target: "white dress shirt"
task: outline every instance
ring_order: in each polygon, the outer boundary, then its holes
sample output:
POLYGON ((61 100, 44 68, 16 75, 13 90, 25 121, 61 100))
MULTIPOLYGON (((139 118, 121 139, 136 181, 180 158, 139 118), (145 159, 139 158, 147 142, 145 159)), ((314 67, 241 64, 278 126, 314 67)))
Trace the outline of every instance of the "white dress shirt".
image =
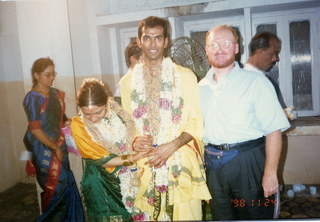
POLYGON ((204 142, 216 144, 227 143, 234 143, 246 141, 258 138, 280 129, 282 131, 288 129, 290 125, 278 101, 273 85, 263 74, 245 70, 240 68, 237 62, 235 62, 235 67, 227 74, 220 77, 219 82, 213 81, 214 71, 212 67, 205 77, 199 82, 200 92, 200 106, 204 119, 205 130, 204 135, 204 142))

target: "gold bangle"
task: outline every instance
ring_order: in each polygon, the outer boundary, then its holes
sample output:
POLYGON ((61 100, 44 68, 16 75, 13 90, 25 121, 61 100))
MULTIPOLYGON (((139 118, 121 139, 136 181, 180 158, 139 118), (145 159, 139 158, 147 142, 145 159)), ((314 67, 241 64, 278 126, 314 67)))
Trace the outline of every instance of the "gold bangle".
POLYGON ((133 157, 132 153, 129 157, 131 163, 134 163, 136 161, 133 161, 133 159, 132 155, 133 157))
POLYGON ((128 155, 122 155, 121 158, 122 162, 124 166, 130 166, 134 164, 134 163, 129 161, 128 159, 128 155))
POLYGON ((126 165, 125 164, 128 160, 127 159, 127 155, 123 155, 121 156, 122 164, 122 165, 126 165))
POLYGON ((127 161, 127 159, 128 155, 123 155, 121 156, 122 162, 127 161))

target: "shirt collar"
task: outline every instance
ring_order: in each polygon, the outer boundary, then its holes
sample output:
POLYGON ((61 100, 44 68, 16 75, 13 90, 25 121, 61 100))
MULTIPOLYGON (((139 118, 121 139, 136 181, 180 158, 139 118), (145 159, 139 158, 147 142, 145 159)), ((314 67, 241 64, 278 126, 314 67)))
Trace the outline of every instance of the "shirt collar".
MULTIPOLYGON (((238 71, 239 71, 240 67, 238 63, 238 62, 235 61, 234 64, 235 66, 234 67, 228 74, 221 76, 221 79, 225 79, 227 80, 233 78, 238 71)), ((205 78, 212 83, 216 83, 215 82, 213 79, 214 74, 214 70, 212 66, 207 73, 205 78)))
POLYGON ((262 70, 261 70, 255 66, 248 62, 248 63, 245 64, 244 69, 251 71, 253 71, 261 73, 266 75, 266 73, 262 70))

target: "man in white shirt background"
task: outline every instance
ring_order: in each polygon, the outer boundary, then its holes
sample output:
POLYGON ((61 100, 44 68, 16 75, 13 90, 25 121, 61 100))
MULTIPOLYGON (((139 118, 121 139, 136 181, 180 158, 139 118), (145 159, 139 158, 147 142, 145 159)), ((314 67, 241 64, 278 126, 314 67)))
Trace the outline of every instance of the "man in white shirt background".
POLYGON ((250 56, 248 62, 245 64, 244 69, 252 71, 259 72, 265 74, 270 81, 273 85, 275 89, 280 103, 282 108, 286 108, 278 83, 267 74, 276 64, 276 63, 280 61, 279 56, 281 49, 281 39, 274 34, 270 32, 264 31, 266 32, 258 32, 251 40, 249 44, 249 48, 250 56))

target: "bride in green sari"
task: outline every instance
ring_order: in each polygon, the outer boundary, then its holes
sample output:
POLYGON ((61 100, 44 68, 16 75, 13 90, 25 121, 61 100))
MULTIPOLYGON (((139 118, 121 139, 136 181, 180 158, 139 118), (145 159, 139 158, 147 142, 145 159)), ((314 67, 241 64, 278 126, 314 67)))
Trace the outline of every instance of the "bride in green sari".
MULTIPOLYGON (((135 126, 133 120, 115 101, 109 100, 103 83, 96 79, 90 78, 84 80, 77 94, 77 105, 81 108, 80 115, 73 117, 71 126, 72 134, 82 157, 85 159, 85 167, 81 183, 81 190, 83 194, 88 216, 90 221, 111 221, 116 219, 124 221, 135 220, 143 218, 143 214, 133 205, 140 181, 135 162, 140 159, 143 153, 135 153, 132 149, 132 142, 135 135, 135 126)), ((134 145, 139 147, 139 144, 134 145)))

